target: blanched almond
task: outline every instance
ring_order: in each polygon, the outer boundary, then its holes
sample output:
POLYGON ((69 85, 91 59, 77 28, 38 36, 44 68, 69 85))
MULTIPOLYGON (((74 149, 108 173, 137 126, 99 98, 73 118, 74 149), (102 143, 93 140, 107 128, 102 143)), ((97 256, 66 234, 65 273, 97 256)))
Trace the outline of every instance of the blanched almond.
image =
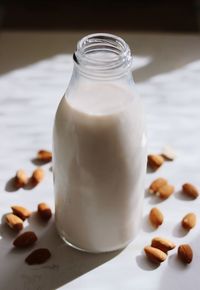
POLYGON ((193 257, 193 253, 192 249, 189 244, 183 244, 179 246, 178 251, 178 256, 181 260, 184 263, 188 264, 192 262, 193 257))
POLYGON ((41 249, 37 249, 30 253, 28 257, 25 260, 26 263, 30 265, 41 264, 45 263, 51 256, 51 254, 49 250, 45 248, 39 248, 41 249))
POLYGON ((5 219, 7 224, 8 224, 9 227, 17 231, 19 231, 23 229, 23 220, 21 219, 17 216, 13 214, 7 214, 5 219))
POLYGON ((38 213, 40 217, 44 220, 49 220, 51 218, 52 214, 50 207, 45 203, 42 203, 38 204, 38 213))
POLYGON ((156 193, 159 189, 160 187, 167 184, 169 182, 165 179, 160 177, 156 179, 150 184, 149 188, 149 192, 152 193, 156 193))
POLYGON ((154 170, 158 169, 164 162, 164 158, 160 155, 148 155, 148 166, 149 166, 154 170))
POLYGON ((39 167, 33 171, 32 178, 31 178, 33 183, 36 184, 37 184, 42 181, 42 180, 44 176, 44 172, 42 168, 39 167))
POLYGON ((160 237, 154 237, 152 241, 151 246, 157 248, 166 253, 171 250, 175 248, 177 246, 174 243, 167 239, 160 237))
POLYGON ((184 229, 189 230, 190 230, 195 227, 196 223, 196 215, 193 213, 188 213, 182 220, 182 225, 184 229))
POLYGON ((150 260, 155 263, 158 264, 159 264, 164 261, 165 261, 167 257, 166 253, 165 253, 162 251, 156 248, 150 246, 146 246, 144 249, 144 250, 146 254, 149 259, 150 260))
POLYGON ((159 209, 155 207, 156 208, 152 208, 149 214, 149 219, 152 225, 156 228, 157 228, 163 223, 164 217, 162 213, 159 209))
POLYGON ((39 151, 38 151, 37 155, 37 159, 41 161, 48 162, 50 162, 52 159, 52 153, 49 151, 45 150, 41 150, 39 151))
POLYGON ((166 159, 172 161, 176 158, 176 155, 173 149, 169 146, 165 146, 162 151, 162 156, 166 159))
POLYGON ((13 245, 18 248, 24 248, 28 247, 32 245, 37 241, 37 237, 35 233, 31 231, 28 231, 23 233, 14 240, 13 245))
POLYGON ((21 206, 15 205, 10 207, 12 208, 10 209, 12 209, 14 214, 21 218, 23 220, 24 220, 30 217, 31 213, 29 210, 21 206))
POLYGON ((19 169, 16 173, 15 182, 15 186, 18 188, 20 188, 24 186, 28 183, 28 178, 25 171, 23 169, 19 169))
POLYGON ((197 198, 199 195, 199 190, 193 185, 189 183, 185 183, 184 185, 183 183, 182 190, 183 192, 189 196, 193 198, 197 198))
POLYGON ((174 186, 173 186, 169 184, 164 184, 166 185, 161 186, 158 190, 156 194, 158 196, 162 199, 166 199, 170 196, 171 196, 174 191, 174 186))

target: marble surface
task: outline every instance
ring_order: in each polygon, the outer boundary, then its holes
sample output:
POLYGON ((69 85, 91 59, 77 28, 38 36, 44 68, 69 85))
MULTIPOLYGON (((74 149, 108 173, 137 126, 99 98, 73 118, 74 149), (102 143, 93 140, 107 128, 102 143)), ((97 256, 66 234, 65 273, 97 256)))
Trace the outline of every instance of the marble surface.
MULTIPOLYGON (((65 245, 57 235, 53 219, 46 225, 42 223, 33 215, 25 224, 25 229, 33 230, 38 234, 39 240, 36 247, 48 247, 52 253, 52 258, 45 264, 38 266, 27 266, 23 261, 31 249, 20 251, 13 249, 12 244, 15 235, 4 223, 3 217, 0 226, 0 289, 25 290, 75 289, 116 290, 149 289, 158 290, 199 289, 200 279, 199 273, 200 257, 199 245, 200 241, 200 221, 198 220, 196 228, 186 234, 180 227, 180 220, 188 212, 195 212, 200 220, 200 198, 193 200, 185 198, 180 191, 181 185, 188 180, 200 187, 200 156, 199 152, 200 136, 200 35, 141 34, 133 33, 119 34, 129 42, 135 56, 134 75, 138 89, 145 105, 149 144, 149 152, 159 152, 165 144, 169 144, 177 151, 177 159, 173 162, 167 162, 155 173, 147 173, 146 186, 159 175, 165 177, 176 186, 176 193, 167 200, 162 202, 156 198, 146 195, 144 201, 144 213, 141 232, 133 243, 124 250, 119 252, 96 255, 79 252, 65 245), (190 242, 194 252, 194 258, 192 264, 188 266, 183 265, 176 259, 176 250, 171 252, 166 262, 157 268, 151 265, 143 255, 143 247, 148 244, 153 236, 165 236, 178 244, 190 242), (153 206, 159 207, 164 213, 165 221, 162 227, 154 231, 147 222, 147 214, 153 206)), ((43 148, 51 150, 53 121, 56 108, 67 86, 72 68, 72 53, 76 42, 84 33, 50 33, 0 32, 0 39, 0 150, 0 212, 1 216, 10 211, 10 206, 14 204, 24 205, 31 210, 36 210, 37 204, 42 201, 46 201, 54 210, 54 202, 51 164, 44 165, 45 177, 43 182, 31 190, 21 189, 15 192, 10 181, 17 169, 24 168, 29 175, 35 167, 34 160, 37 150, 43 148)))

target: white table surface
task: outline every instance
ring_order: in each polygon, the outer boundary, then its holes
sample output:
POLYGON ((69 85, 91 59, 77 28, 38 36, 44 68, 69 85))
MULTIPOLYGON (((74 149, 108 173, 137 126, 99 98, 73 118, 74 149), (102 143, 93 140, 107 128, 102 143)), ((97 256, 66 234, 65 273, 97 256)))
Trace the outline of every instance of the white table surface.
MULTIPOLYGON (((24 259, 31 250, 25 250, 19 251, 11 247, 15 234, 2 222, 0 226, 0 289, 5 290, 45 290, 54 289, 131 290, 135 289, 172 290, 186 289, 195 290, 200 288, 200 199, 190 200, 184 197, 179 191, 183 182, 189 181, 200 187, 200 48, 200 35, 140 34, 134 33, 127 34, 117 33, 125 38, 133 50, 135 57, 135 70, 134 74, 138 89, 145 104, 147 125, 149 138, 149 152, 159 152, 165 144, 170 144, 177 151, 177 159, 172 163, 166 162, 163 167, 153 174, 147 174, 146 185, 158 176, 166 177, 170 182, 176 186, 176 193, 167 200, 162 202, 150 196, 146 196, 144 202, 144 214, 141 232, 132 244, 121 252, 96 255, 79 252, 65 245, 57 235, 54 224, 53 219, 46 225, 40 223, 34 215, 25 224, 27 229, 35 231, 40 239, 35 247, 48 247, 52 253, 52 258, 45 264, 38 266, 29 266, 24 263, 24 259), (176 250, 171 252, 167 260, 158 268, 152 266, 143 255, 143 247, 151 242, 151 238, 158 235, 164 236, 172 240, 178 245, 182 243, 190 243, 194 252, 194 258, 192 264, 188 266, 182 265, 176 258, 176 250), (146 215, 153 206, 157 206, 164 212, 165 222, 159 229, 154 231, 147 223, 146 215), (186 234, 180 229, 180 221, 183 216, 190 211, 195 212, 199 220, 195 229, 186 234)), ((51 149, 53 119, 57 105, 67 86, 72 68, 72 54, 76 41, 85 33, 68 33, 0 32, 0 173, 0 216, 10 211, 10 206, 14 204, 24 205, 31 210, 35 210, 39 202, 46 201, 54 208, 54 203, 51 164, 44 165, 45 177, 43 182, 32 190, 24 190, 12 191, 9 180, 14 176, 16 169, 23 168, 30 174, 35 167, 31 160, 35 157, 37 150, 42 148, 51 149)))

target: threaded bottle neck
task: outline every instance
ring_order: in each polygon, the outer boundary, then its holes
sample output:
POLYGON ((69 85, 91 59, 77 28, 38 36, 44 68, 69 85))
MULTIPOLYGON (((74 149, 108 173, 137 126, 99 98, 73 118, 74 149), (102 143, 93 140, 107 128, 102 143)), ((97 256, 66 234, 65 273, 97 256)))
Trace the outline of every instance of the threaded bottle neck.
POLYGON ((81 73, 87 76, 87 77, 104 79, 109 78, 114 78, 119 77, 124 74, 130 71, 132 60, 130 49, 126 42, 121 38, 111 34, 101 33, 92 34, 85 37, 80 40, 77 45, 77 49, 75 52, 73 57, 76 65, 81 73))

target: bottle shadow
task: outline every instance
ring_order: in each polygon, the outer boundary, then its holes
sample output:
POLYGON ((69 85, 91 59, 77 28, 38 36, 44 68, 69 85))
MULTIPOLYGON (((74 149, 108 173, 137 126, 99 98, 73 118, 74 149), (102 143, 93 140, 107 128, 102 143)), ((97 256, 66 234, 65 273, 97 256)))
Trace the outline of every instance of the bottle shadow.
POLYGON ((36 213, 34 213, 29 221, 28 225, 22 232, 29 230, 34 231, 38 237, 38 241, 31 248, 25 249, 15 249, 12 245, 13 241, 18 234, 13 232, 2 222, 0 229, 1 238, 0 243, 4 243, 4 248, 6 244, 8 249, 5 261, 2 262, 5 263, 4 272, 2 276, 3 278, 1 282, 3 289, 13 289, 13 281, 15 281, 15 289, 40 289, 42 282, 42 289, 45 290, 56 289, 64 285, 90 271, 107 262, 120 254, 121 250, 106 253, 96 254, 82 252, 72 248, 64 243, 57 233, 53 217, 49 222, 43 222, 38 218, 36 213), (30 266, 26 264, 24 260, 32 250, 38 248, 48 248, 53 256, 45 263, 46 264, 30 266), (10 245, 8 248, 8 242, 10 245))

